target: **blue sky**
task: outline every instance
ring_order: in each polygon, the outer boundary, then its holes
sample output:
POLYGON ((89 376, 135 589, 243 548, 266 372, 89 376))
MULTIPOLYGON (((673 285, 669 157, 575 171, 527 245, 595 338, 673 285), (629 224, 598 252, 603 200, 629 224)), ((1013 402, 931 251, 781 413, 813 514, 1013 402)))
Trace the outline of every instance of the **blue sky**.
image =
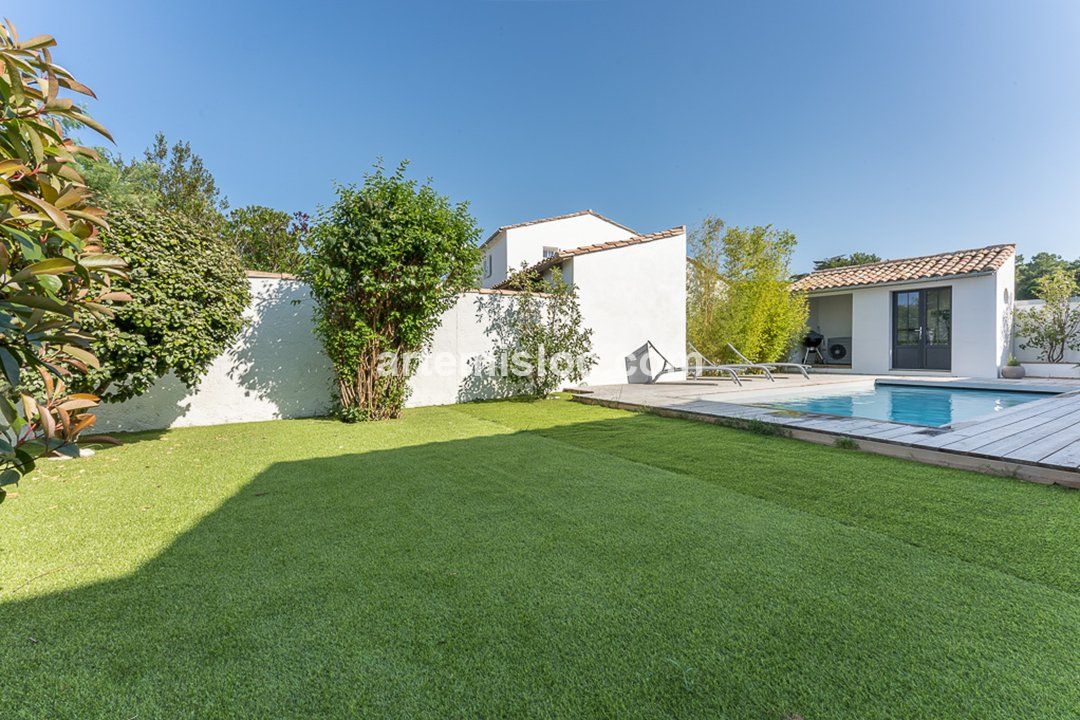
POLYGON ((310 211, 332 199, 332 181, 357 181, 379 155, 390 165, 409 157, 413 171, 455 199, 468 199, 483 228, 591 207, 645 233, 718 214, 731 224, 772 224, 793 230, 800 240, 794 269, 805 270, 814 258, 860 249, 894 257, 1012 241, 1025 253, 1047 250, 1080 257, 1080 2, 806 3, 455 2, 423 3, 54 1, 20 3, 6 11, 25 36, 49 32, 61 42, 54 56, 99 94, 91 110, 112 130, 122 154, 139 154, 159 129, 173 139, 188 139, 210 167, 233 206, 254 203, 310 211))

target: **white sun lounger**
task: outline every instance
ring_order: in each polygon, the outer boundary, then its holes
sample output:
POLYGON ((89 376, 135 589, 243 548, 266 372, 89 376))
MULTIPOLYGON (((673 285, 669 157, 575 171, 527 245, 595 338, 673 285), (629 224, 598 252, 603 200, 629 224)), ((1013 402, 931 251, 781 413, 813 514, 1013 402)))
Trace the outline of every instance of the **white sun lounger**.
POLYGON ((713 371, 720 371, 731 372, 737 377, 737 372, 744 372, 751 369, 761 371, 770 382, 775 380, 768 368, 761 367, 752 363, 739 364, 721 363, 716 363, 705 356, 699 351, 692 344, 688 343, 689 350, 704 361, 699 367, 700 371, 695 373, 699 377, 701 373, 713 371))
POLYGON ((654 383, 657 379, 666 374, 685 372, 695 377, 700 377, 705 372, 715 372, 725 375, 737 385, 743 385, 735 367, 708 363, 703 365, 680 368, 671 363, 656 347, 651 341, 647 341, 642 349, 650 350, 656 354, 663 362, 661 369, 652 376, 648 383, 654 383))
POLYGON ((766 371, 773 370, 782 372, 784 368, 793 368, 802 374, 805 378, 809 379, 808 371, 810 366, 798 363, 778 362, 756 363, 749 359, 730 343, 727 343, 727 347, 742 361, 752 367, 766 371))

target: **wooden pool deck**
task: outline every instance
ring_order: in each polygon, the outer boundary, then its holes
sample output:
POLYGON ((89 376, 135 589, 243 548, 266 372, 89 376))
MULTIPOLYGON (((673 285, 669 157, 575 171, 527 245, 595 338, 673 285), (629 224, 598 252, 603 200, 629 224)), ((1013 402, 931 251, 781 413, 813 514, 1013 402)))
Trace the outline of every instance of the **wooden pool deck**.
POLYGON ((810 380, 790 375, 777 375, 774 384, 755 376, 740 388, 729 381, 711 378, 678 382, 596 386, 572 389, 576 401, 731 425, 766 423, 797 439, 833 445, 840 436, 855 441, 862 450, 937 464, 1080 488, 1080 380, 1027 379, 1020 381, 923 376, 811 374, 810 380), (938 428, 858 418, 795 412, 769 407, 770 396, 789 391, 865 386, 878 379, 896 383, 938 384, 964 388, 1043 391, 1057 393, 983 417, 938 428))

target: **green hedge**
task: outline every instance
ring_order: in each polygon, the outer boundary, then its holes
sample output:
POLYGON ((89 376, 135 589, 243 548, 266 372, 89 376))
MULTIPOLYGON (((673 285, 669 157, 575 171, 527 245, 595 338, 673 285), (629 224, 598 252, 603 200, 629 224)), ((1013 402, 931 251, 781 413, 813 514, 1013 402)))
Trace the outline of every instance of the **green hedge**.
POLYGON ((130 264, 130 279, 122 284, 134 300, 121 306, 114 320, 95 329, 95 350, 102 367, 88 374, 86 385, 107 400, 120 401, 146 392, 158 378, 171 371, 188 386, 193 388, 215 358, 233 341, 243 326, 242 313, 250 300, 248 282, 235 248, 216 230, 205 228, 180 215, 133 205, 109 208, 109 229, 102 241, 107 252, 121 256, 130 264))

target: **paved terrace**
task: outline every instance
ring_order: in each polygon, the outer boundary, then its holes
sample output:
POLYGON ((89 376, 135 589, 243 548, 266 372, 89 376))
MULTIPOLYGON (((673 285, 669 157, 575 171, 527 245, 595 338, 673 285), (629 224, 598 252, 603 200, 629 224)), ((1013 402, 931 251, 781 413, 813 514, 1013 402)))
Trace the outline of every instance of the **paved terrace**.
POLYGON ((577 401, 732 425, 742 425, 755 421, 777 426, 796 439, 833 444, 839 436, 854 439, 863 450, 937 464, 1080 488, 1080 380, 1027 379, 1020 381, 922 376, 811 374, 809 381, 798 375, 776 375, 776 383, 757 376, 744 380, 743 388, 728 380, 713 378, 675 382, 597 386, 573 389, 577 401), (1024 388, 1058 393, 984 417, 939 428, 857 418, 794 412, 765 406, 777 392, 814 388, 839 390, 842 386, 863 386, 877 379, 923 384, 931 382, 965 388, 1018 390, 1024 388))

